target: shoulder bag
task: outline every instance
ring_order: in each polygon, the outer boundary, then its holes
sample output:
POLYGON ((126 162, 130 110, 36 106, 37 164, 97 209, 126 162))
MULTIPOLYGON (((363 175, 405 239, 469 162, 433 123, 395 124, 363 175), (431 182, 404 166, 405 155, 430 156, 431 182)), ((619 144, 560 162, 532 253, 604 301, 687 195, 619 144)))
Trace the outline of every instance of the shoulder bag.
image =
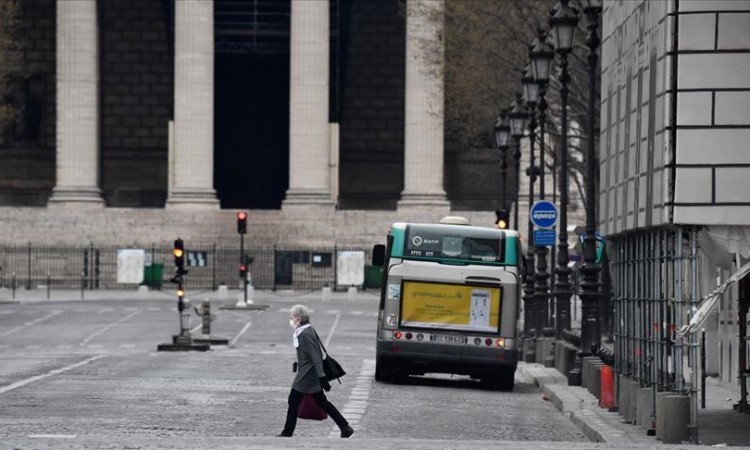
POLYGON ((340 364, 328 354, 326 349, 322 342, 317 334, 317 331, 315 331, 316 337, 322 349, 325 354, 325 357, 322 362, 326 381, 331 381, 335 379, 341 383, 340 378, 347 374, 340 364))
POLYGON ((305 393, 299 407, 297 416, 301 419, 318 420, 325 420, 328 416, 325 410, 320 407, 315 400, 312 394, 305 393))

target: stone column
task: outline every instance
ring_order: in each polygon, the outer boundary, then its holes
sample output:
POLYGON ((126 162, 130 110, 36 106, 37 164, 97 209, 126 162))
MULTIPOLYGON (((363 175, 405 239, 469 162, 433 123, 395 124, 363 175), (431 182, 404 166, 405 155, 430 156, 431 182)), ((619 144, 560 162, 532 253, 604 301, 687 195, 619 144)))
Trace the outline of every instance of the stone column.
POLYGON ((57 0, 56 24, 57 28, 56 50, 57 104, 56 184, 48 205, 104 206, 99 185, 99 83, 97 2, 88 0, 57 0))
POLYGON ((169 187, 167 207, 185 206, 220 207, 213 184, 214 132, 214 0, 209 0, 175 1, 175 29, 174 128, 174 146, 173 157, 169 164, 172 182, 169 187))
POLYGON ((291 0, 290 81, 290 129, 289 134, 290 144, 289 155, 290 163, 289 186, 282 208, 297 205, 315 205, 332 208, 334 204, 331 193, 329 158, 330 148, 329 123, 329 57, 330 51, 329 0, 291 0))
POLYGON ((444 54, 444 44, 442 37, 444 6, 444 0, 407 0, 405 113, 404 186, 397 208, 428 207, 450 208, 444 189, 443 167, 444 163, 444 106, 443 102, 444 88, 442 69, 444 54))

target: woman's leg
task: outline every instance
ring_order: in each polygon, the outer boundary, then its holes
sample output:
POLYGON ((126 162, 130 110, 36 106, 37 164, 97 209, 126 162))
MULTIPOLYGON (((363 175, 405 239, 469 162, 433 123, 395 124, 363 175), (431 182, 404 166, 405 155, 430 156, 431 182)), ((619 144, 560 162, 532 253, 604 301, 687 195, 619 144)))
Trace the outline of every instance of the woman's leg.
POLYGON ((291 389, 288 399, 288 408, 286 421, 281 436, 292 436, 296 426, 298 410, 301 402, 303 398, 303 394, 295 389, 291 389))
POLYGON ((317 404, 328 413, 328 415, 332 418, 339 428, 343 430, 344 428, 348 426, 348 422, 337 409, 333 404, 328 401, 323 391, 312 394, 317 404))

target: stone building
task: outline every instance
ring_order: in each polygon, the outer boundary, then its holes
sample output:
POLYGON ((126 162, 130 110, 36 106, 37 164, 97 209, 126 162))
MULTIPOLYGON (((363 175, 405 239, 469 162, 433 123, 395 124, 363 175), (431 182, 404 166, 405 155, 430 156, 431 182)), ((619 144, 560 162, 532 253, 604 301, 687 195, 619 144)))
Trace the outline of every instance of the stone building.
MULTIPOLYGON (((699 368, 697 354, 699 333, 677 334, 699 311, 702 299, 750 259, 750 205, 746 193, 750 188, 750 76, 750 1, 669 1, 605 2, 603 18, 599 229, 607 236, 614 295, 616 347, 620 375, 645 387, 686 392, 695 387, 699 368)), ((705 322, 707 357, 706 373, 718 376, 722 382, 735 387, 743 368, 737 366, 748 356, 738 324, 748 319, 739 309, 740 302, 749 300, 746 281, 727 290, 705 322)))
POLYGON ((0 143, 0 240, 6 242, 38 241, 41 237, 56 242, 101 242, 123 237, 133 241, 158 241, 175 236, 210 238, 232 236, 236 209, 249 209, 253 237, 268 244, 282 239, 302 242, 371 241, 393 220, 434 220, 452 211, 468 215, 477 223, 492 224, 500 190, 498 156, 493 151, 470 151, 443 141, 442 84, 420 54, 419 40, 439 36, 440 25, 412 12, 411 3, 442 9, 442 2, 385 0, 248 1, 238 0, 31 0, 19 2, 25 70, 20 125, 3 131, 0 143), (39 232, 45 226, 54 227, 55 233, 39 232))

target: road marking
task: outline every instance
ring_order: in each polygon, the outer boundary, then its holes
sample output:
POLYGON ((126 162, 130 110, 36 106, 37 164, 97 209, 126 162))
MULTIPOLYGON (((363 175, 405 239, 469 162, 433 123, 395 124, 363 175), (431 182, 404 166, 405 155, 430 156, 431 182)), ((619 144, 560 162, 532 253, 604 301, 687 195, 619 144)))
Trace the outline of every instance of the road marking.
POLYGON ((35 325, 46 320, 56 316, 62 313, 62 311, 54 311, 49 314, 43 317, 34 320, 30 322, 27 322, 22 325, 18 326, 3 333, 0 336, 4 337, 29 326, 35 325))
POLYGON ((107 355, 98 355, 89 358, 77 363, 58 369, 52 370, 44 374, 25 379, 1 388, 0 389, 0 394, 8 392, 24 386, 31 383, 56 375, 66 372, 105 357, 107 355))
POLYGON ((135 346, 135 344, 122 344, 118 347, 123 348, 134 348, 135 346))
POLYGON ((230 343, 229 347, 235 347, 235 346, 237 342, 246 331, 250 328, 251 324, 251 322, 247 322, 246 324, 240 332, 234 337, 230 343))
MULTIPOLYGON (((351 426, 355 429, 366 410, 369 396, 370 387, 375 371, 375 360, 369 359, 362 360, 362 366, 356 378, 356 383, 350 394, 349 399, 341 411, 345 416, 351 426)), ((329 434, 328 438, 336 438, 340 436, 339 430, 333 429, 329 434)))
POLYGON ((55 348, 64 349, 69 349, 73 347, 70 345, 59 345, 55 348))
POLYGON ((41 439, 73 439, 77 438, 77 435, 55 434, 32 434, 27 436, 30 438, 41 439))
POLYGON ((24 348, 29 349, 38 349, 42 347, 39 345, 28 345, 24 348))
POLYGON ((143 309, 139 309, 125 317, 106 326, 97 331, 90 335, 81 342, 80 345, 86 345, 90 340, 99 335, 107 331, 111 328, 129 319, 139 313, 143 309))
POLYGON ((364 313, 364 311, 351 311, 350 314, 353 315, 363 315, 364 313))
POLYGON ((7 310, 9 311, 0 311, 0 315, 12 314, 15 311, 11 310, 7 310))
POLYGON ((336 317, 329 333, 324 344, 327 348, 328 347, 330 346, 330 342, 334 334, 336 328, 340 319, 341 315, 337 313, 336 317))
POLYGON ((110 312, 114 311, 114 308, 103 308, 96 312, 99 314, 105 313, 106 312, 110 312))

